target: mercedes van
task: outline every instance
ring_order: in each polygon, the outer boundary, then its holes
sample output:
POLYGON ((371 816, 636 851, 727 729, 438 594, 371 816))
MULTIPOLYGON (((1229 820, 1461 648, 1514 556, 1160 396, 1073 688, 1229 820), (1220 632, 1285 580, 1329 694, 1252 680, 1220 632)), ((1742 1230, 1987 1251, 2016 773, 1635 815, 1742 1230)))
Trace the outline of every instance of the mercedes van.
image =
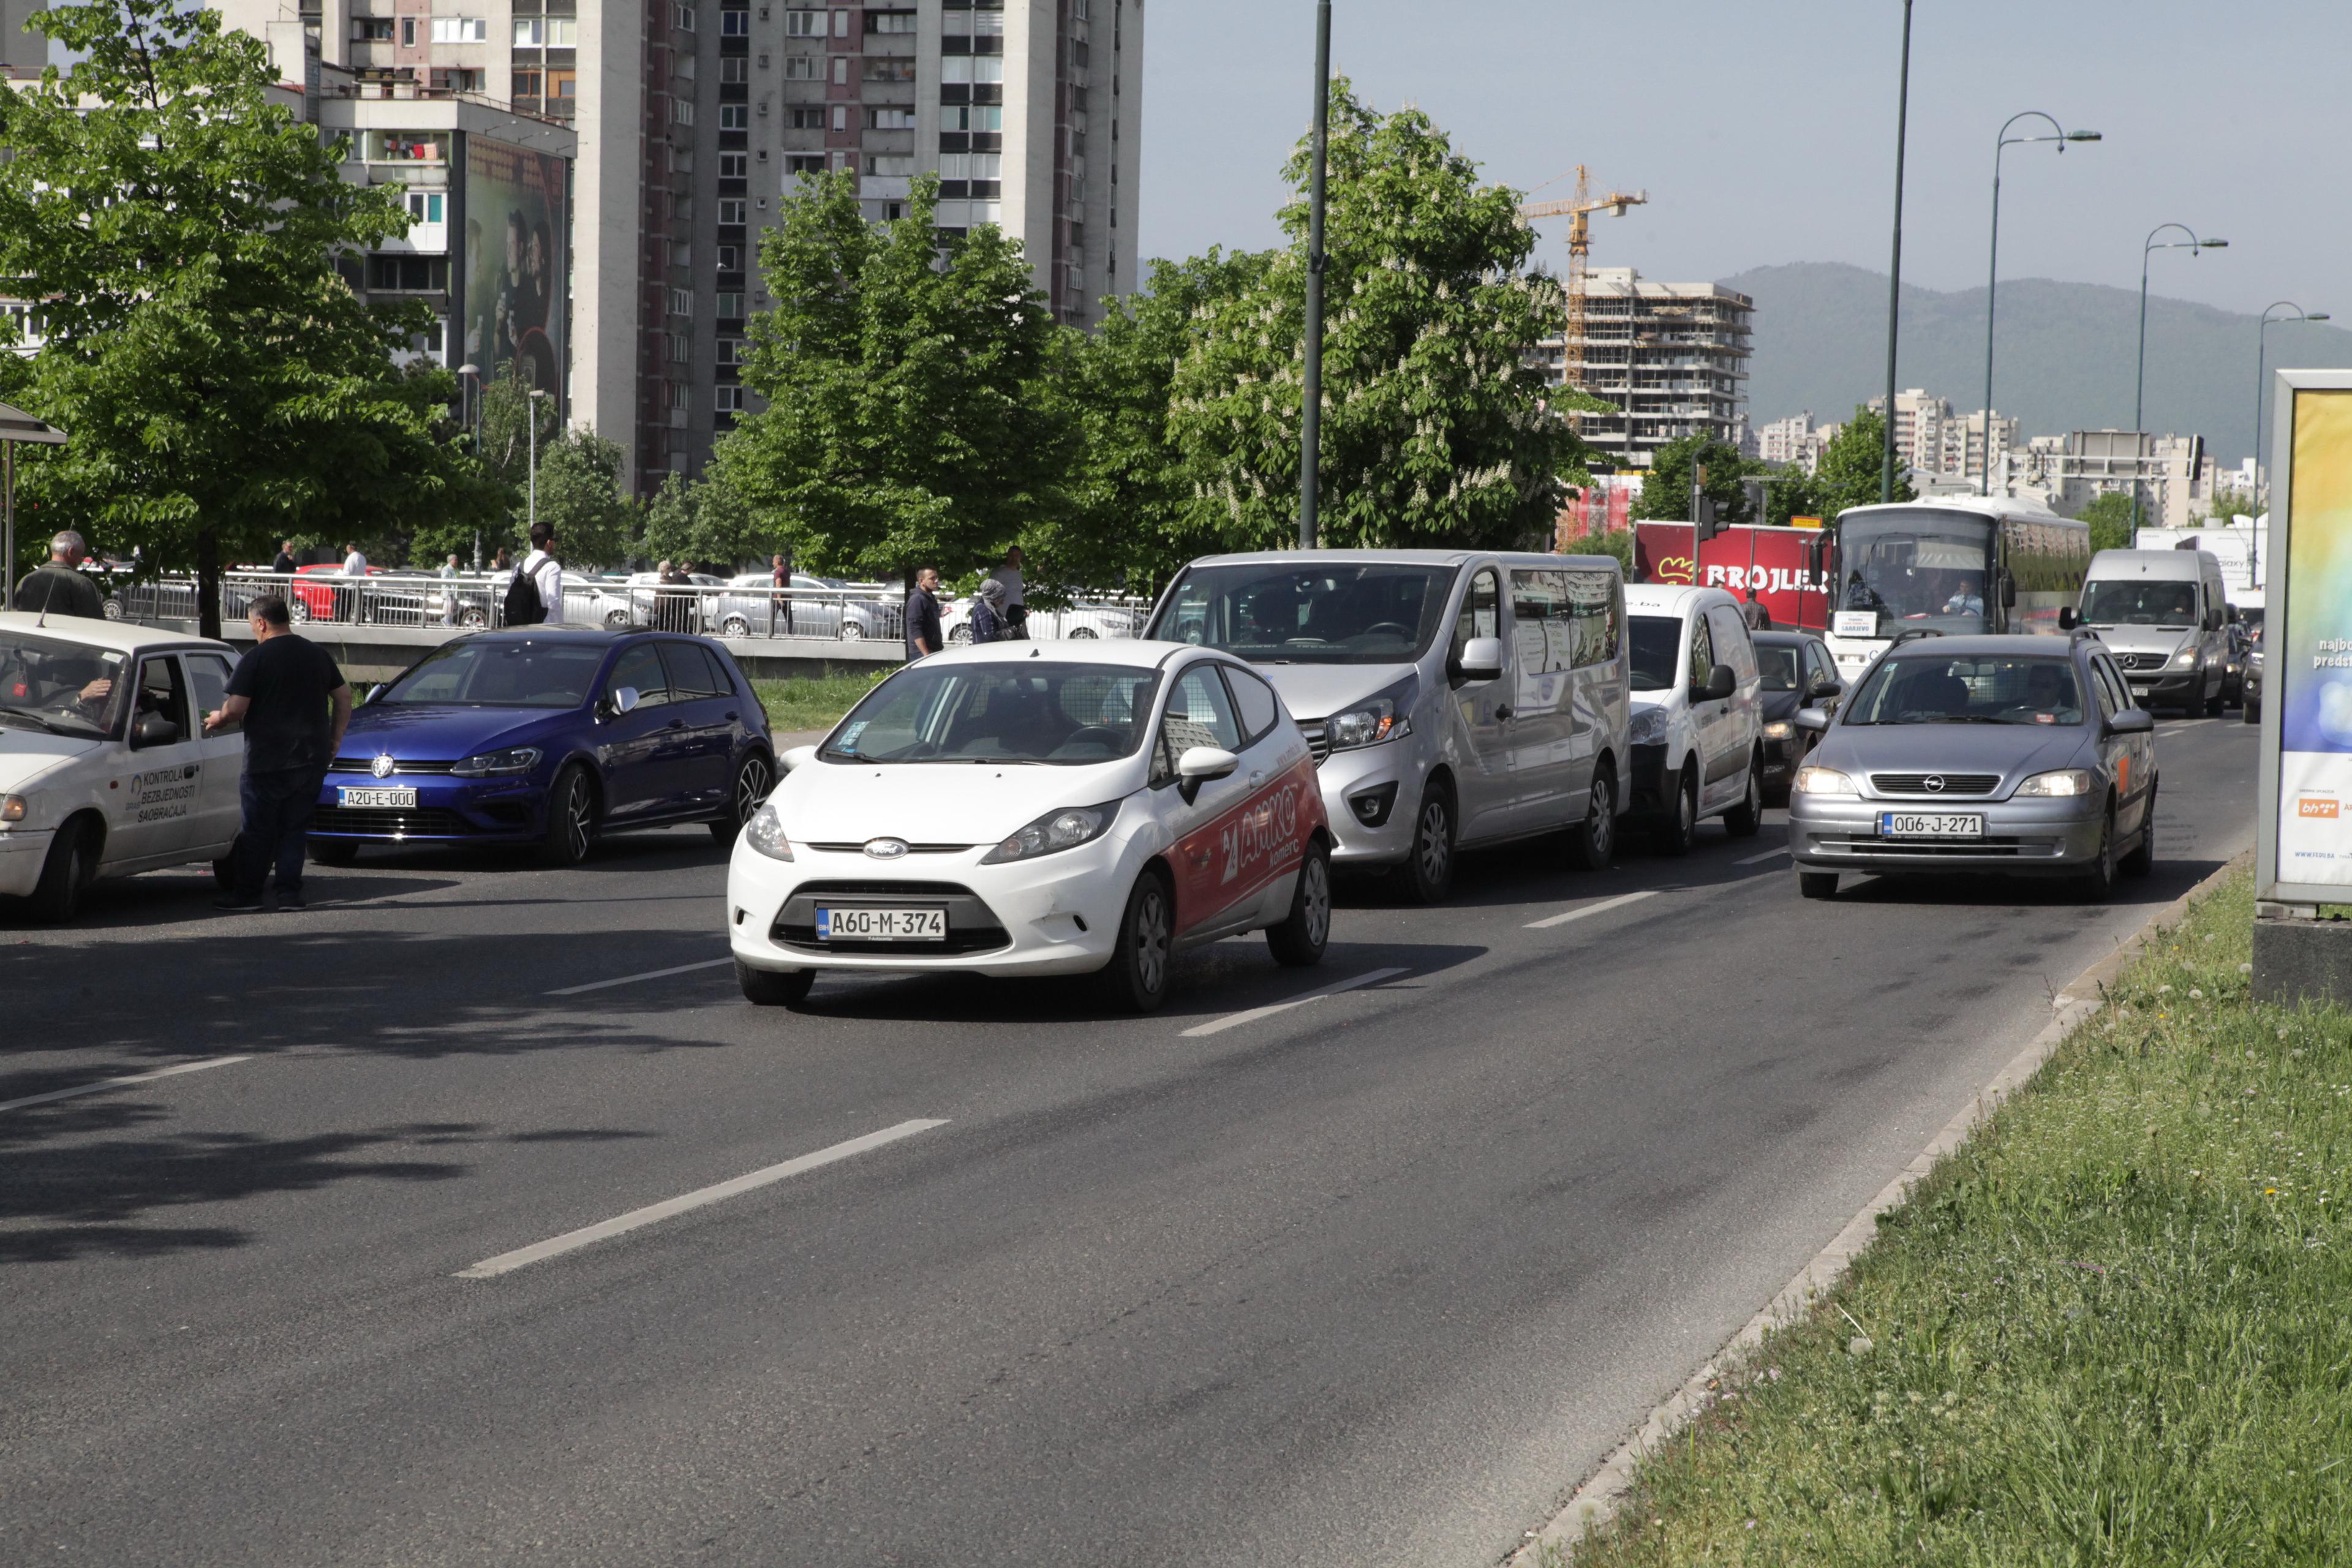
POLYGON ((2220 715, 2225 705, 2228 659, 2227 611, 2223 580, 2217 557, 2210 552, 2176 550, 2109 550, 2097 552, 2089 565, 2076 621, 2094 629, 2125 674, 2136 700, 2143 707, 2178 706, 2190 714, 2220 715))
POLYGON ((1626 803, 1630 679, 1621 569, 1612 557, 1444 551, 1361 550, 1267 552, 1201 558, 1181 570, 1160 598, 1143 637, 1219 647, 1250 661, 1276 689, 1309 741, 1340 867, 1393 868, 1416 900, 1433 903, 1448 892, 1458 849, 1566 832, 1572 862, 1595 868, 1611 859, 1626 803))

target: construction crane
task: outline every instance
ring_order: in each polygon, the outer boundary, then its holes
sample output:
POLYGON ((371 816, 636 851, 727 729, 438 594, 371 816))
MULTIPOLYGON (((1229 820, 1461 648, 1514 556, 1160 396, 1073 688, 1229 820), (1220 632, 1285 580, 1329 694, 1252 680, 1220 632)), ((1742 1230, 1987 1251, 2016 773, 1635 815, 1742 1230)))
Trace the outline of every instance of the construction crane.
POLYGON ((1562 384, 1583 391, 1591 214, 1604 211, 1622 217, 1629 206, 1647 204, 1646 191, 1613 191, 1596 198, 1591 194, 1587 167, 1580 164, 1575 168, 1576 188, 1573 199, 1522 205, 1517 210, 1520 216, 1528 220, 1567 215, 1571 220, 1569 243, 1570 258, 1567 286, 1568 314, 1565 337, 1562 384))

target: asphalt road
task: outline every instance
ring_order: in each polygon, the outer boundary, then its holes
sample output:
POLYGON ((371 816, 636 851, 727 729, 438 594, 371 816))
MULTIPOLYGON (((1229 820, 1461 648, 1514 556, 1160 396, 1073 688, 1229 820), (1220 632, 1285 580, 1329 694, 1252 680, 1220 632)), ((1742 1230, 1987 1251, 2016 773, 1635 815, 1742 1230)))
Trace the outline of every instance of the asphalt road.
POLYGON ((1195 954, 1161 1016, 1108 1018, 1069 985, 890 979, 819 984, 820 1017, 747 1007, 724 966, 576 989, 721 957, 722 856, 698 829, 620 840, 568 874, 419 853, 313 874, 309 916, 216 916, 191 875, 107 886, 77 929, 0 931, 0 1562, 139 1563, 1473 1563, 1496 1561, 1885 1182, 2047 1016, 2050 994, 2251 839, 2255 732, 2231 721, 2164 724, 2158 873, 2098 908, 2045 883, 1848 884, 1833 904, 1797 899, 1776 812, 1752 841, 1709 829, 1685 862, 1629 851, 1607 874, 1573 874, 1543 845, 1470 858, 1452 908, 1423 911, 1353 889, 1320 972, 1279 971, 1255 939, 1195 954), (487 1260, 756 1172, 766 1184, 488 1277, 459 1277, 487 1260), (95 1093, 25 1099, 192 1062, 218 1064, 95 1093), (772 1167, 888 1130, 894 1140, 802 1169, 772 1167), (1232 1016, 1383 971, 1385 977, 1276 1013, 1232 1016))

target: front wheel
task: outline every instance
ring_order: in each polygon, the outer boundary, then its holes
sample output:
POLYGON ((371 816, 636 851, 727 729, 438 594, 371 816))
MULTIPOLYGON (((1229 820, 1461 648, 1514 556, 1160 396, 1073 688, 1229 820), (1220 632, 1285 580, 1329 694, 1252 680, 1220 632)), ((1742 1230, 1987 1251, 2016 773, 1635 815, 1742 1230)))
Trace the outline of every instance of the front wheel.
POLYGON ((1686 768, 1679 780, 1671 811, 1653 827, 1653 847, 1657 854, 1668 858, 1682 858, 1689 853, 1695 841, 1697 814, 1697 787, 1695 774, 1686 768))
POLYGON ((1069 638, 1080 640, 1099 638, 1099 631, 1088 626, 1081 626, 1073 628, 1066 634, 1069 638))
POLYGON ((470 606, 459 609, 457 619, 459 626, 468 629, 480 629, 488 626, 488 616, 486 611, 478 607, 470 606))
POLYGON ((2218 683, 2205 705, 2205 716, 2218 718, 2223 714, 2226 705, 2226 688, 2218 683))
POLYGON ((1110 1003, 1124 1010, 1139 1014, 1156 1011, 1166 999, 1172 952, 1172 900, 1168 884, 1157 872, 1148 870, 1137 879, 1119 925, 1112 957, 1100 978, 1110 1003))
POLYGON ((68 823, 56 834, 29 900, 34 917, 42 923, 61 924, 70 921, 80 911, 87 891, 96 878, 98 855, 96 836, 89 822, 77 819, 68 823))
POLYGON ((755 752, 746 757, 739 766, 730 799, 729 816, 708 825, 715 841, 723 847, 730 847, 773 785, 773 775, 766 757, 755 752))
POLYGON ((1409 893, 1414 902, 1426 906, 1442 902, 1450 891, 1455 854, 1452 796, 1442 783, 1430 784, 1422 797, 1415 820, 1412 845, 1403 870, 1409 893))
POLYGON ((2151 787, 2144 812, 2139 840, 2131 852, 2119 861, 2119 870, 2123 875, 2137 879, 2151 875, 2155 859, 2155 831, 2158 800, 2156 788, 2151 787))
POLYGON ((625 610, 613 610, 607 612, 604 618, 604 624, 606 628, 612 630, 627 630, 631 626, 633 617, 630 612, 625 610))
POLYGON ((782 973, 754 968, 737 959, 734 965, 740 990, 746 1000, 755 1005, 798 1008, 806 1001, 813 988, 816 972, 806 970, 782 973))
POLYGON ((299 595, 291 597, 288 605, 289 620, 296 624, 307 623, 311 617, 311 610, 306 599, 299 595))
POLYGON ((1801 898, 1809 900, 1832 900, 1838 891, 1839 875, 1833 872, 1811 872, 1800 870, 1797 874, 1798 888, 1801 898))
POLYGON ((1268 946, 1276 963, 1287 967, 1309 967, 1320 963, 1327 947, 1330 925, 1330 875, 1328 852, 1320 843, 1310 844, 1299 870, 1289 913, 1283 922, 1267 929, 1268 946))
POLYGON ((864 626, 856 619, 845 618, 837 632, 841 640, 857 641, 865 638, 866 635, 864 626))
POLYGON ((558 775, 549 794, 547 822, 540 849, 541 863, 551 868, 569 868, 585 860, 594 837, 595 816, 593 789, 584 769, 577 763, 566 765, 558 775))
POLYGON ((1615 818, 1616 800, 1613 776, 1605 767, 1596 771, 1590 795, 1587 816, 1571 831, 1569 858, 1572 865, 1582 870, 1598 871, 1606 868, 1615 853, 1615 818))
POLYGON ((729 637, 744 638, 751 636, 751 626, 747 618, 740 615, 729 615, 721 620, 719 630, 721 635, 729 637))
POLYGON ((2242 709, 2242 722, 2252 725, 2261 723, 2261 704, 2259 699, 2244 700, 2242 709))
POLYGON ((952 646, 964 646, 971 643, 973 635, 971 628, 968 623, 955 626, 946 634, 946 641, 952 646))
POLYGON ((1734 837, 1754 837, 1760 827, 1763 811, 1761 786, 1761 754, 1751 753, 1743 796, 1739 804, 1727 811, 1723 819, 1727 832, 1734 837))
POLYGON ((2078 880, 2082 896, 2090 902, 2106 902, 2114 893, 2118 868, 2116 842, 2116 814, 2111 805, 2103 816, 2097 852, 2083 870, 2078 880))

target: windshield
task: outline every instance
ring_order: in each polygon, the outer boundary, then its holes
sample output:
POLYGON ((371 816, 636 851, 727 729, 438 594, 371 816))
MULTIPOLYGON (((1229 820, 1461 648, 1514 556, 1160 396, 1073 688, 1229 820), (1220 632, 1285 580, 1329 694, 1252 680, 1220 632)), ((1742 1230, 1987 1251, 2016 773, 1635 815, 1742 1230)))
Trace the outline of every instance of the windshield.
POLYGON ((1891 636, 1895 630, 1925 627, 1958 634, 1986 629, 1988 568, 1994 525, 1988 520, 1951 514, 1912 512, 1843 519, 1839 526, 1840 611, 1876 613, 1876 637, 1891 636))
POLYGON ((824 752, 835 761, 877 763, 1008 763, 1087 766, 1134 754, 1147 729, 1159 672, 1128 666, 988 664, 910 666, 884 681, 851 711, 824 752))
POLYGON ((1800 656, 1797 648, 1782 646, 1765 645, 1759 643, 1755 649, 1759 667, 1762 690, 1766 692, 1790 692, 1800 689, 1800 656))
POLYGON ((2080 618, 2086 623, 2105 626, 2144 626, 2181 628, 2196 623, 2196 583, 2178 580, 2129 579, 2085 584, 2080 618))
POLYGON ((1671 689, 1674 686, 1685 628, 1680 617, 1638 615, 1628 616, 1633 670, 1632 689, 1636 692, 1671 689))
POLYGON ((2084 721, 2080 690, 2072 664, 2064 658, 2007 656, 1895 656, 1881 659, 1843 710, 1843 722, 1879 725, 1979 722, 2026 725, 2080 725, 2084 721))
POLYGON ((1429 648, 1444 620, 1454 568, 1381 563, 1266 564, 1191 567, 1178 583, 1147 637, 1215 647, 1257 663, 1391 664, 1412 662, 1429 648))
POLYGON ((464 639, 437 649, 372 699, 372 703, 438 704, 541 709, 574 709, 585 703, 607 649, 594 643, 562 644, 464 639))
POLYGON ((130 683, 122 679, 128 657, 124 654, 26 634, 0 633, 0 724, 88 738, 106 738, 115 733, 127 703, 130 683))

